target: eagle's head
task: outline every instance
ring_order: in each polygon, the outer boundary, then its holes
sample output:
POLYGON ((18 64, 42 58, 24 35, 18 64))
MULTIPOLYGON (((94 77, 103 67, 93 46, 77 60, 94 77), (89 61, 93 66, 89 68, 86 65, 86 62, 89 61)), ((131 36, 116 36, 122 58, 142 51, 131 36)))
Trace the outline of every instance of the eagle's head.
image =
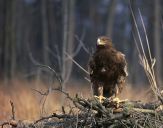
POLYGON ((109 38, 105 36, 102 36, 98 38, 97 41, 97 47, 112 47, 112 40, 109 38))

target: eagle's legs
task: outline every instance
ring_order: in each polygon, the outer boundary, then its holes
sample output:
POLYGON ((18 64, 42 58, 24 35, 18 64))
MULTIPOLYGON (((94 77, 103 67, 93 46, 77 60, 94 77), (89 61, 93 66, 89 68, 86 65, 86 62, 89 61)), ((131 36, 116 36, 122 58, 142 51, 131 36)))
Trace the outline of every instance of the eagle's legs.
POLYGON ((103 85, 98 85, 97 95, 99 96, 97 96, 95 95, 94 97, 98 98, 101 104, 102 102, 103 101, 101 100, 106 99, 103 95, 103 85))
POLYGON ((119 89, 117 84, 116 83, 115 90, 115 97, 113 99, 114 102, 116 102, 116 107, 118 108, 119 107, 119 103, 122 101, 116 96, 119 94, 119 89))
POLYGON ((115 97, 112 98, 112 102, 113 100, 116 104, 117 109, 118 108, 120 103, 123 102, 129 101, 127 100, 129 99, 121 100, 117 97, 117 96, 121 91, 117 84, 116 83, 115 92, 115 96, 114 94, 115 97))

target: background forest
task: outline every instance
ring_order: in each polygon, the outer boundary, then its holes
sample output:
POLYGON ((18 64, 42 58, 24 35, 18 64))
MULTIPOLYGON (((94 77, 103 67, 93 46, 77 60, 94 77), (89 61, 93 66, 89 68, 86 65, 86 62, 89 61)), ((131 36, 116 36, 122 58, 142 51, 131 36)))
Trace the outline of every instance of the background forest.
MULTIPOLYGON (((12 100, 16 109, 16 117, 22 119, 35 119, 46 112, 51 113, 61 108, 60 105, 62 100, 60 94, 56 94, 48 96, 40 96, 36 90, 47 90, 49 86, 57 84, 52 82, 56 80, 51 71, 45 68, 37 66, 36 65, 41 64, 49 66, 54 69, 62 77, 64 88, 69 88, 74 94, 82 92, 84 96, 90 95, 90 83, 85 79, 90 77, 89 76, 86 71, 88 70, 88 64, 89 58, 94 50, 97 38, 102 35, 108 36, 112 38, 114 46, 119 50, 125 54, 128 64, 129 77, 128 78, 128 84, 139 89, 138 91, 131 89, 124 95, 132 94, 131 100, 135 95, 138 100, 148 96, 143 91, 143 97, 140 93, 140 87, 150 87, 143 69, 139 63, 139 59, 133 36, 134 35, 137 41, 139 37, 131 14, 130 5, 134 13, 139 29, 143 44, 146 44, 146 36, 148 37, 149 43, 151 49, 152 57, 156 57, 156 75, 159 86, 162 86, 163 70, 162 66, 163 60, 163 44, 161 43, 163 40, 163 22, 162 18, 163 12, 163 0, 77 0, 0 0, 0 119, 8 119, 9 115, 11 115, 11 107, 8 102, 12 100), (140 9, 147 32, 145 36, 138 8, 140 9), (37 83, 36 86, 33 81, 37 83)), ((147 50, 147 46, 143 47, 147 50)))
MULTIPOLYGON (((29 80, 34 78, 45 80, 54 79, 49 71, 43 71, 39 68, 35 66, 36 63, 45 64, 55 69, 62 77, 65 83, 72 79, 86 81, 84 78, 87 75, 75 64, 71 60, 66 54, 67 53, 85 69, 88 70, 88 61, 91 54, 94 50, 97 37, 101 35, 105 35, 111 37, 116 48, 125 54, 128 62, 129 77, 128 80, 134 86, 138 86, 146 83, 146 78, 143 69, 139 64, 138 54, 134 43, 133 34, 136 33, 134 23, 132 18, 128 0, 49 0, 0 0, 0 75, 1 81, 7 82, 17 77, 29 80)), ((163 47, 162 43, 163 37, 162 9, 163 1, 159 0, 131 0, 131 6, 134 12, 143 41, 145 41, 145 36, 142 29, 142 25, 140 21, 140 16, 138 12, 138 7, 142 14, 146 29, 153 57, 156 57, 156 72, 159 83, 162 79, 162 63, 163 47)))

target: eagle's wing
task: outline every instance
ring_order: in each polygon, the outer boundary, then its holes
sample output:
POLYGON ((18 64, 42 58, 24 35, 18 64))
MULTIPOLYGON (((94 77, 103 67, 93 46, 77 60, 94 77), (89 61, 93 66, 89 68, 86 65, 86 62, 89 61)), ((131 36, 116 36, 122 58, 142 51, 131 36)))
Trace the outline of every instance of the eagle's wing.
POLYGON ((125 57, 125 55, 120 52, 117 52, 117 61, 120 65, 120 70, 119 68, 120 72, 120 73, 117 80, 117 83, 119 90, 118 92, 121 92, 123 87, 125 83, 125 80, 128 75, 127 67, 127 63, 125 57))
POLYGON ((95 68, 95 63, 93 59, 93 56, 92 56, 89 61, 89 66, 88 70, 90 74, 90 78, 92 76, 94 68, 95 68))
POLYGON ((127 75, 128 77, 127 65, 126 58, 125 60, 125 55, 123 53, 119 52, 118 51, 116 56, 117 60, 117 61, 120 65, 120 68, 122 69, 120 69, 122 73, 122 76, 126 77, 127 75))
POLYGON ((94 60, 94 56, 91 56, 90 60, 89 61, 89 66, 88 70, 90 74, 90 79, 93 85, 92 84, 93 94, 98 97, 99 96, 100 101, 103 99, 101 99, 103 96, 103 86, 98 84, 97 80, 93 78, 94 70, 96 69, 96 65, 94 60))

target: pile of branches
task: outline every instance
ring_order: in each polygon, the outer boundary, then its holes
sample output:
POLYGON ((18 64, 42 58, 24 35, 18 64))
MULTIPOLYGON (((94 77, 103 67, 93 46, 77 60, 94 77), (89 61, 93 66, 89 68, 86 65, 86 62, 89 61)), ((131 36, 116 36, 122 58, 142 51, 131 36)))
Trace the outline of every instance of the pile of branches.
MULTIPOLYGON (((82 98, 77 95, 73 98, 67 93, 63 92, 72 103, 73 103, 70 110, 68 111, 65 110, 65 107, 62 107, 62 111, 59 113, 54 113, 46 117, 43 117, 38 120, 30 122, 31 121, 16 121, 13 115, 13 119, 11 121, 5 122, 0 125, 3 127, 7 125, 9 125, 16 128, 53 128, 51 127, 60 128, 80 128, 84 127, 93 128, 103 128, 107 127, 112 128, 117 128, 122 127, 120 128, 133 127, 141 128, 146 127, 157 128, 163 127, 163 106, 161 102, 145 103, 140 102, 142 101, 130 101, 126 100, 122 101, 115 101, 111 99, 105 99, 101 104, 97 98, 87 99, 82 98)), ((11 112, 14 112, 13 108, 11 112)))

